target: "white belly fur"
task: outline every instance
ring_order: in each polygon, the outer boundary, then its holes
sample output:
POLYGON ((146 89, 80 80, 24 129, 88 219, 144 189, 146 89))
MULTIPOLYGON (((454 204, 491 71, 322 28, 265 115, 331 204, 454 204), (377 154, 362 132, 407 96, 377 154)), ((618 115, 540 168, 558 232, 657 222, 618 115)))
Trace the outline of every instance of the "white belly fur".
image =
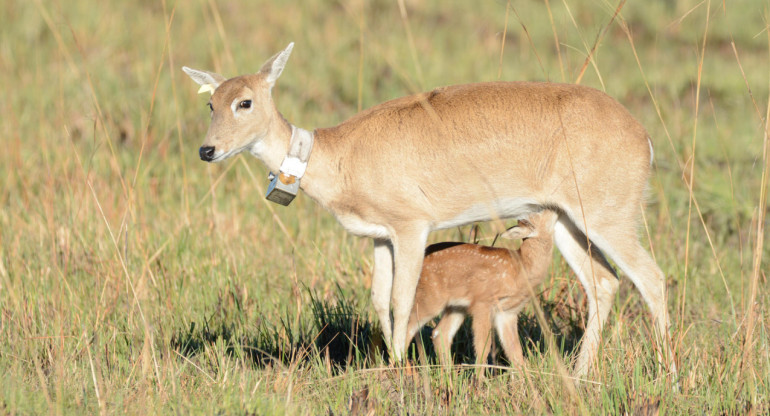
POLYGON ((509 198, 487 203, 475 204, 470 208, 457 216, 448 220, 439 222, 434 225, 433 229, 443 229, 450 228, 474 222, 511 218, 522 218, 533 212, 536 212, 541 204, 533 199, 527 198, 509 198))
POLYGON ((344 228, 350 233, 357 236, 385 239, 390 239, 390 234, 385 226, 368 222, 355 215, 349 214, 337 215, 337 219, 344 228))
MULTIPOLYGON (((434 230, 450 228, 475 222, 511 218, 522 218, 533 212, 537 211, 540 204, 533 199, 527 198, 510 198, 488 203, 477 204, 453 218, 435 223, 430 229, 434 230)), ((383 225, 368 222, 353 214, 339 214, 337 219, 344 228, 350 233, 358 236, 385 239, 391 238, 389 229, 383 225)))

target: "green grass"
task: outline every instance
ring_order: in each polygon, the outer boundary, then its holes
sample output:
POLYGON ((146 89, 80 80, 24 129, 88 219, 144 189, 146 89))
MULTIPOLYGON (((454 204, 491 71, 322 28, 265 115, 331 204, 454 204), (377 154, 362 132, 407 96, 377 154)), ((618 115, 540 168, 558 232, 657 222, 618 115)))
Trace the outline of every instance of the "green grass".
MULTIPOLYGON (((522 316, 520 332, 528 361, 526 375, 492 368, 483 382, 474 378, 469 330, 461 330, 455 345, 460 365, 453 372, 441 369, 415 355, 410 368, 389 368, 370 300, 372 243, 347 235, 334 219, 303 195, 286 209, 265 202, 266 172, 257 160, 245 155, 215 166, 200 162, 196 153, 209 124, 204 99, 180 69, 184 65, 234 75, 257 70, 264 60, 293 40, 296 48, 273 94, 287 119, 304 128, 332 125, 384 100, 446 84, 496 80, 577 81, 593 44, 611 20, 617 4, 583 0, 512 2, 506 22, 506 1, 408 1, 406 23, 395 0, 278 2, 248 1, 132 2, 79 0, 60 2, 8 0, 0 4, 0 111, 0 338, 0 414, 283 414, 387 414, 630 413, 653 409, 670 414, 768 412, 770 349, 766 265, 760 265, 755 303, 750 305, 754 258, 767 259, 768 244, 758 251, 758 224, 767 220, 760 208, 770 76, 770 7, 762 0, 628 2, 604 34, 580 81, 615 96, 650 130, 656 151, 643 236, 668 278, 672 334, 680 370, 680 392, 675 392, 658 363, 649 314, 635 288, 624 277, 608 323, 596 372, 575 387, 561 372, 574 356, 586 315, 583 291, 558 254, 539 298, 548 330, 529 306, 522 316), (757 322, 745 349, 750 318, 757 322)), ((467 238, 468 228, 433 233, 430 242, 467 238)), ((491 242, 493 226, 481 225, 482 241, 491 242)))

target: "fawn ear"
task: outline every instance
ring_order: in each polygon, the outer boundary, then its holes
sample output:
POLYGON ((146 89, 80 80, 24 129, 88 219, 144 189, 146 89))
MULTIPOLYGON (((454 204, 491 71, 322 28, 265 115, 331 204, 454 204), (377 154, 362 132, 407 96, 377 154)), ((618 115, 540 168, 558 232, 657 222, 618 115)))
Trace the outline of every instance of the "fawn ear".
POLYGON ((219 74, 202 70, 198 70, 183 66, 182 68, 185 73, 192 79, 197 83, 202 86, 209 86, 213 88, 212 91, 217 88, 220 84, 226 80, 226 78, 219 74))
POLYGON ((286 48, 269 59, 265 62, 258 73, 265 74, 267 82, 271 90, 275 83, 280 76, 291 54, 294 44, 292 41, 286 48))
POLYGON ((536 231, 533 226, 529 223, 525 221, 519 221, 521 222, 517 225, 508 229, 508 230, 501 234, 501 237, 508 239, 522 239, 536 236, 536 231))

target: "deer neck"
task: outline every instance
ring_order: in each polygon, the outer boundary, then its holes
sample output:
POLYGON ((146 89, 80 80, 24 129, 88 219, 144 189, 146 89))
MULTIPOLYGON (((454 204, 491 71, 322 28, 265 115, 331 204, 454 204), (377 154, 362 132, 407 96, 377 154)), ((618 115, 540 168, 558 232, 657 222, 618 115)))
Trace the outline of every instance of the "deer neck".
POLYGON ((267 131, 264 137, 253 144, 249 149, 250 153, 262 161, 269 170, 277 174, 283 161, 286 158, 294 129, 294 126, 287 121, 277 110, 273 109, 274 113, 267 131))
POLYGON ((308 157, 304 157, 307 167, 305 173, 300 179, 300 188, 313 199, 323 206, 328 206, 328 194, 333 183, 328 169, 327 156, 324 152, 325 148, 323 142, 316 140, 315 132, 306 130, 296 126, 287 121, 278 111, 274 110, 274 116, 269 129, 264 138, 256 143, 249 149, 250 153, 262 161, 271 172, 278 174, 287 159, 293 156, 297 156, 296 145, 299 136, 305 135, 304 143, 307 144, 307 136, 310 136, 312 145, 308 157))
POLYGON ((553 241, 550 239, 534 238, 529 238, 524 240, 520 248, 521 260, 524 268, 527 272, 531 283, 535 285, 541 282, 547 273, 550 266, 553 247, 553 241))

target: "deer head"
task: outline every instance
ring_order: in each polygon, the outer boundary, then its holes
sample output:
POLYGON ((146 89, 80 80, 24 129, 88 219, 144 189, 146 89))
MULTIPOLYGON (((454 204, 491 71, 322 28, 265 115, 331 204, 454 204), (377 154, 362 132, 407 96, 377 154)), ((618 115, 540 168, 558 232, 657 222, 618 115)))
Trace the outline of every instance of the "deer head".
POLYGON ((292 42, 285 49, 268 60, 256 74, 246 75, 228 79, 216 73, 183 67, 184 71, 197 83, 201 85, 199 92, 212 91, 208 104, 211 114, 211 123, 205 139, 199 150, 200 159, 209 162, 219 162, 247 149, 260 158, 266 146, 265 141, 276 135, 284 134, 288 126, 276 109, 271 96, 272 89, 284 68, 293 48, 292 42))

